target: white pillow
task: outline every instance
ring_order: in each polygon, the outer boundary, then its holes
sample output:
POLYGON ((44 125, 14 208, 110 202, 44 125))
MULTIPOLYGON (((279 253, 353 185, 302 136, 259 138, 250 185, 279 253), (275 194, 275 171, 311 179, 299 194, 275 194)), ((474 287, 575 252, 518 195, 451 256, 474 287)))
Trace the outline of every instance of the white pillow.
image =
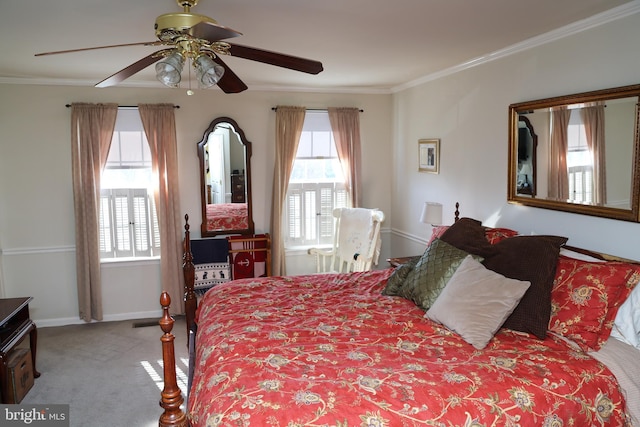
POLYGON ((475 260, 471 256, 467 256, 458 268, 432 306, 426 313, 425 317, 442 324, 460 335, 464 340, 478 349, 483 349, 489 342, 515 308, 530 285, 530 281, 522 281, 508 278, 485 268, 482 264, 475 260))
POLYGON ((637 284, 625 302, 620 307, 616 316, 611 334, 614 338, 618 339, 640 349, 640 284, 637 284))

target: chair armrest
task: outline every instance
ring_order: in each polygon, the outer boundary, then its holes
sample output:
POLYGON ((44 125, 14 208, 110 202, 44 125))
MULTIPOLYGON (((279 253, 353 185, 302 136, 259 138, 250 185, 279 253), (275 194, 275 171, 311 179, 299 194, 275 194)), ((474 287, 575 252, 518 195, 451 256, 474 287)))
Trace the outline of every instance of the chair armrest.
POLYGON ((308 255, 314 255, 316 260, 316 272, 319 273, 329 272, 333 267, 333 257, 335 253, 335 249, 333 248, 328 249, 316 248, 312 248, 308 249, 308 255), (328 269, 326 263, 327 259, 331 257, 330 264, 328 269))
POLYGON ((334 254, 334 250, 332 249, 312 248, 308 249, 308 255, 330 256, 334 254))

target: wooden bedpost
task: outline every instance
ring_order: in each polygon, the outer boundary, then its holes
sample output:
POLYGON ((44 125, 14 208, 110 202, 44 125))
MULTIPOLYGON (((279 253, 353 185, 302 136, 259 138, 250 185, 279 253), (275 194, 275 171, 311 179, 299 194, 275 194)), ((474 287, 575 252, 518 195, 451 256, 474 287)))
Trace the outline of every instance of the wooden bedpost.
POLYGON ((457 201, 455 204, 456 211, 455 209, 454 216, 454 222, 457 222, 459 218, 459 204, 457 201))
POLYGON ((184 400, 180 389, 177 382, 175 359, 174 335, 171 333, 175 320, 169 315, 170 297, 167 292, 163 292, 159 300, 163 310, 163 315, 159 322, 160 326, 164 333, 161 337, 164 369, 164 387, 161 393, 160 406, 165 409, 159 420, 159 427, 188 427, 187 420, 185 413, 180 408, 184 400))
POLYGON ((189 216, 186 213, 185 218, 185 234, 184 243, 183 266, 183 273, 185 285, 184 294, 185 312, 186 320, 187 336, 189 336, 189 332, 194 324, 195 322, 195 315, 197 304, 197 298, 194 290, 195 280, 195 267, 193 263, 193 258, 190 246, 190 227, 188 223, 189 216))

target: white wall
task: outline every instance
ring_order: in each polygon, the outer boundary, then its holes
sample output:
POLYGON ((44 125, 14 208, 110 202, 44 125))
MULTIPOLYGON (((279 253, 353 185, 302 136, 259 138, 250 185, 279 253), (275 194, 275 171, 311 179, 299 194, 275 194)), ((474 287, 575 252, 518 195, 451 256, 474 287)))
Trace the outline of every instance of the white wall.
POLYGON ((635 259, 640 259, 640 224, 506 204, 507 188, 508 106, 513 103, 594 90, 640 83, 640 13, 632 16, 541 46, 499 59, 404 90, 394 95, 394 180, 392 194, 392 252, 397 256, 415 254, 424 247, 415 240, 427 239, 432 229, 417 222, 422 202, 427 201, 441 201, 451 223, 456 200, 461 203, 461 215, 477 218, 489 225, 498 225, 515 229, 523 233, 549 233, 567 236, 570 244, 635 259), (441 138, 441 169, 438 175, 417 173, 417 141, 421 138, 441 138))
MULTIPOLYGON (((242 127, 248 140, 252 142, 252 189, 256 232, 268 232, 270 227, 271 191, 275 150, 275 114, 272 108, 278 105, 302 105, 312 109, 339 106, 362 108, 361 127, 363 150, 363 204, 389 212, 392 175, 388 160, 391 156, 391 94, 356 94, 249 92, 228 96, 216 88, 198 92, 190 97, 182 90, 116 87, 107 89, 80 87, 0 84, 0 130, 0 273, 5 297, 34 296, 30 313, 40 326, 78 322, 75 268, 74 214, 71 175, 70 110, 64 105, 73 102, 116 102, 122 105, 168 102, 180 105, 176 112, 179 157, 181 210, 189 215, 193 238, 198 238, 201 219, 196 145, 211 121, 218 116, 230 116, 242 127)), ((148 262, 106 264, 102 266, 104 311, 106 320, 158 316, 161 287, 158 262, 148 262)))

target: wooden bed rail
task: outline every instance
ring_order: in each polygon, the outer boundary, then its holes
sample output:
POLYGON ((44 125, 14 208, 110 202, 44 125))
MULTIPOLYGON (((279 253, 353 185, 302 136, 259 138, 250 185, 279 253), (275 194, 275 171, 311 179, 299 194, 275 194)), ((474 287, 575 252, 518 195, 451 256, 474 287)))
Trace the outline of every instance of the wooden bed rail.
POLYGON ((164 369, 164 387, 161 393, 160 406, 165 409, 159 420, 159 427, 188 427, 188 422, 185 414, 180 407, 184 401, 181 391, 177 383, 175 356, 174 335, 171 333, 174 325, 175 320, 169 315, 169 308, 171 301, 169 294, 163 291, 160 298, 163 314, 159 322, 161 328, 164 333, 161 338, 162 344, 162 354, 164 369))

